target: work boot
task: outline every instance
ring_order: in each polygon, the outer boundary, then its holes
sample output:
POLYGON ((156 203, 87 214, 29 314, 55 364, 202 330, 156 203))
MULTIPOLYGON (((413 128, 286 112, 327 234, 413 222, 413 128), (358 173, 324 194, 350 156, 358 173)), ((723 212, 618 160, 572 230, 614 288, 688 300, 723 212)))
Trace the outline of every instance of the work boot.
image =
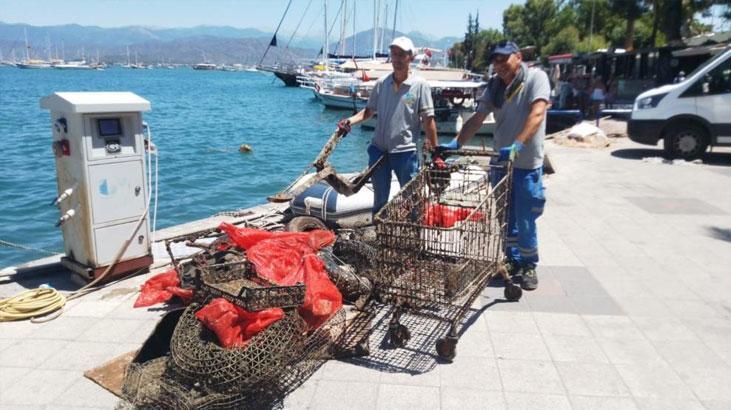
POLYGON ((522 268, 522 278, 521 285, 522 289, 530 291, 537 289, 538 285, 538 281, 537 277, 536 266, 532 264, 530 264, 522 268))
POLYGON ((516 283, 520 281, 522 271, 521 266, 517 261, 510 259, 505 262, 505 268, 512 280, 516 283))

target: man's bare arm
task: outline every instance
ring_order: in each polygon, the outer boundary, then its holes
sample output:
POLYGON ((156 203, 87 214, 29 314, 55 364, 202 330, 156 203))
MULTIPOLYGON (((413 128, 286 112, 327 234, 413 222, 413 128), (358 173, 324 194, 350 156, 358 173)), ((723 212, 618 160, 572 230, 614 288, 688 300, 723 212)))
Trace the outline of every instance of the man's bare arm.
POLYGON ((456 138, 460 147, 465 145, 477 132, 479 130, 488 114, 489 113, 475 112, 463 125, 456 138))
POLYGON ((374 112, 373 110, 367 107, 347 119, 350 123, 352 125, 354 125, 363 121, 367 120, 373 116, 374 112))
POLYGON ((536 132, 545 118, 548 102, 544 100, 536 100, 531 105, 531 110, 522 130, 514 139, 524 145, 536 132))
POLYGON ((425 149, 430 150, 437 146, 438 142, 436 124, 434 116, 424 116, 422 119, 422 125, 423 125, 426 138, 425 139, 425 149))

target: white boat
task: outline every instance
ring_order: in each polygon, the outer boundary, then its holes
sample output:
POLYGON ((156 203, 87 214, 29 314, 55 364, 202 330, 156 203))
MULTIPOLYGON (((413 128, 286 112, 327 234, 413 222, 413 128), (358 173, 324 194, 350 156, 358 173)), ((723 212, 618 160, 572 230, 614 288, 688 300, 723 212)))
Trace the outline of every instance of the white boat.
POLYGON ((192 69, 197 70, 216 70, 217 68, 215 64, 211 63, 200 63, 193 65, 192 69))
POLYGON ((362 97, 356 93, 350 95, 338 94, 329 89, 322 89, 318 90, 313 90, 316 99, 326 107, 336 109, 350 109, 358 111, 365 107, 369 98, 362 97))
POLYGON ((51 68, 51 64, 43 60, 28 59, 16 64, 17 68, 28 69, 44 69, 51 68))
POLYGON ((55 64, 54 63, 53 68, 57 69, 66 70, 91 70, 95 68, 90 65, 84 60, 75 60, 77 61, 72 61, 55 64))

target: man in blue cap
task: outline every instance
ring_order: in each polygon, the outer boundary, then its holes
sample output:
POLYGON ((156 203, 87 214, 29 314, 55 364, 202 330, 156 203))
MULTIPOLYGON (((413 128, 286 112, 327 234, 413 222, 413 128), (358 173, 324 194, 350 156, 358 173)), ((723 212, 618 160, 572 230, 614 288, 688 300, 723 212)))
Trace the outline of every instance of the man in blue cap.
MULTIPOLYGON (((536 226, 536 219, 542 214, 545 201, 542 179, 546 112, 550 99, 550 84, 547 74, 540 69, 530 68, 523 62, 520 50, 513 41, 502 41, 493 46, 488 58, 496 75, 490 78, 485 93, 479 98, 477 112, 466 121, 457 137, 449 143, 440 145, 437 150, 458 149, 472 138, 490 112, 495 116, 494 150, 500 153, 498 161, 513 160, 513 184, 508 213, 506 245, 507 266, 511 274, 520 277, 522 289, 535 290, 538 284, 536 268, 539 259, 536 226)), ((491 180, 495 182, 503 177, 491 171, 491 180)))
POLYGON ((362 122, 377 114, 377 121, 373 138, 367 150, 369 157, 369 167, 385 154, 385 159, 372 175, 374 194, 373 216, 388 202, 392 170, 402 187, 413 178, 418 170, 417 141, 420 137, 422 125, 426 136, 424 144, 425 149, 430 150, 437 145, 437 133, 434 115, 434 106, 429 85, 424 79, 411 73, 410 65, 414 58, 415 47, 408 37, 396 37, 390 45, 390 56, 393 69, 392 73, 379 79, 374 86, 364 109, 350 117, 339 122, 337 127, 343 132, 349 132, 352 125, 362 122))

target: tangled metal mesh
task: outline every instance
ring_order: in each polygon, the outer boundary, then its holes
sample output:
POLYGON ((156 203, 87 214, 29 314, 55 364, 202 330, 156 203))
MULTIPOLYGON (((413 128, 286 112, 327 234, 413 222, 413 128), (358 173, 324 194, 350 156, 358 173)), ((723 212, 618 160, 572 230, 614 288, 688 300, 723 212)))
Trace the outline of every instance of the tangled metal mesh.
POLYGON ((124 397, 138 408, 171 409, 182 409, 187 410, 202 409, 209 410, 240 408, 254 408, 246 406, 250 398, 245 394, 231 394, 213 393, 200 389, 200 385, 195 384, 191 385, 182 384, 177 380, 168 376, 170 369, 169 357, 163 356, 144 363, 133 363, 128 367, 123 388, 124 397))
POLYGON ((204 326, 193 314, 201 307, 197 304, 193 304, 186 309, 176 327, 170 343, 172 375, 177 379, 190 384, 198 383, 205 386, 205 390, 220 393, 242 393, 249 387, 259 383, 277 378, 285 369, 287 365, 300 355, 304 348, 306 340, 306 324, 295 311, 287 311, 284 318, 274 323, 265 330, 253 337, 245 347, 224 349, 217 344, 215 334, 204 326))
POLYGON ((351 302, 355 302, 363 298, 367 299, 370 295, 372 290, 372 284, 368 278, 356 274, 354 266, 343 266, 333 252, 332 248, 326 248, 320 251, 318 255, 323 262, 329 277, 347 301, 351 302))
MULTIPOLYGON (((179 337, 181 330, 190 329, 196 319, 192 314, 196 308, 189 308, 180 317, 175 327, 173 340, 169 342, 170 351, 160 346, 151 353, 143 346, 143 362, 133 361, 128 368, 124 381, 123 392, 125 399, 138 408, 186 409, 257 409, 281 407, 283 399, 303 383, 327 360, 340 352, 346 337, 346 314, 342 308, 326 322, 298 344, 291 347, 291 354, 279 354, 266 350, 268 346, 259 341, 258 347, 247 353, 257 356, 258 363, 265 362, 271 372, 259 372, 259 377, 234 377, 242 373, 244 364, 253 361, 244 354, 253 344, 244 349, 225 349, 232 352, 228 361, 218 360, 219 368, 214 370, 215 363, 201 371, 209 372, 194 376, 188 369, 187 375, 181 377, 181 369, 174 361, 172 351, 179 351, 182 346, 174 340, 179 337), (211 384, 211 379, 224 380, 224 383, 211 384), (281 359, 275 364, 272 355, 281 359)), ((145 343, 161 345, 165 335, 157 331, 145 343)), ((296 323, 301 320, 294 311, 277 323, 285 321, 296 323)), ((189 354, 182 358, 176 353, 177 361, 195 356, 189 354)), ((200 336, 205 333, 198 328, 197 332, 200 336)), ((196 356, 195 360, 200 360, 202 356, 196 356)), ((285 331, 283 326, 277 332, 285 331)))

